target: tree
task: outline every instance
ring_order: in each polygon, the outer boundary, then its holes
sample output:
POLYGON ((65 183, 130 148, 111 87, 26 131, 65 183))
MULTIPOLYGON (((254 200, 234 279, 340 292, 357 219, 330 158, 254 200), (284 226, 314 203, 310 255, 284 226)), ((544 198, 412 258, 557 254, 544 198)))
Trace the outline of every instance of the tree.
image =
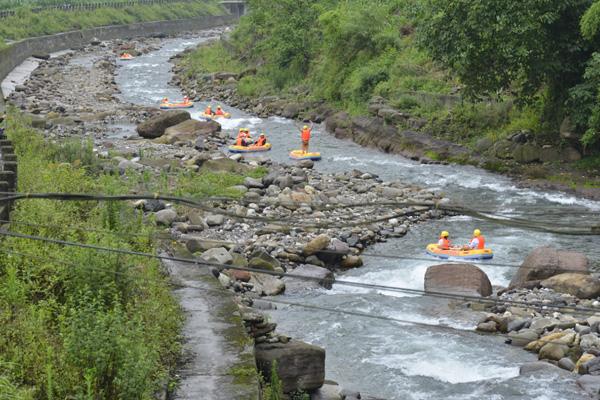
POLYGON ((466 86, 466 93, 472 97, 496 95, 500 92, 510 90, 522 102, 532 101, 545 88, 546 108, 554 113, 559 112, 568 96, 569 89, 581 81, 585 64, 591 54, 590 46, 581 35, 579 28, 580 19, 593 2, 592 0, 439 0, 425 0, 420 12, 419 32, 420 44, 427 49, 435 60, 452 69, 466 86))

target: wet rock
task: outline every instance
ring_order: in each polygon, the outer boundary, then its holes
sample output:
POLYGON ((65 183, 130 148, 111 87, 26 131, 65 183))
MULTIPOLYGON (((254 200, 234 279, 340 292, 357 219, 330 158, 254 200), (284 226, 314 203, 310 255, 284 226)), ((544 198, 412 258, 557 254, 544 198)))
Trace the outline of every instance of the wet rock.
POLYGON ((283 279, 286 285, 286 293, 295 293, 317 288, 322 287, 330 290, 335 279, 333 273, 328 269, 312 265, 302 264, 292 271, 293 275, 306 277, 307 279, 293 277, 286 277, 283 279))
POLYGON ((570 294, 582 299, 593 299, 600 296, 600 281, 592 276, 579 273, 562 273, 542 281, 540 286, 552 289, 557 292, 570 294))
POLYGON ((342 260, 340 264, 340 268, 345 269, 357 268, 362 266, 363 265, 363 261, 361 257, 353 255, 348 255, 350 256, 347 256, 343 259, 342 260))
POLYGON ((199 259, 208 263, 223 264, 232 264, 233 258, 229 252, 223 247, 216 248, 210 249, 206 251, 200 255, 199 259))
POLYGON ((577 379, 576 383, 580 387, 587 393, 594 398, 597 398, 600 392, 600 376, 584 375, 577 379))
POLYGON ((273 361, 277 361, 277 374, 281 380, 283 391, 287 393, 299 390, 310 391, 320 388, 324 384, 325 370, 325 349, 295 340, 285 343, 260 343, 255 346, 255 351, 257 366, 264 377, 266 381, 270 381, 273 361))
POLYGON ((155 213, 155 219, 156 223, 162 225, 166 226, 170 226, 175 220, 177 218, 177 214, 175 210, 171 209, 164 209, 155 213))
POLYGON ((492 295, 492 287, 488 277, 481 269, 471 264, 440 264, 428 268, 425 275, 425 292, 439 292, 457 294, 473 295, 486 297, 492 295))
POLYGON ((319 251, 327 248, 331 240, 329 236, 325 234, 321 234, 315 238, 305 245, 303 249, 303 253, 307 256, 315 254, 319 251))
POLYGON ((537 340, 539 336, 535 330, 529 329, 524 329, 518 332, 509 332, 508 336, 511 340, 512 345, 524 347, 530 343, 537 340))
POLYGON ((525 287, 531 282, 540 281, 562 273, 570 272, 588 274, 588 260, 585 255, 577 252, 563 251, 548 247, 540 247, 533 250, 526 258, 511 281, 510 287, 525 287))
POLYGON ((558 362, 558 366, 563 369, 569 371, 573 371, 575 368, 575 364, 570 358, 564 357, 565 358, 561 358, 558 362))
POLYGON ((497 330, 497 326, 496 322, 492 321, 488 321, 486 322, 482 322, 477 325, 476 330, 479 331, 484 332, 495 333, 497 330))
POLYGON ((250 273, 251 277, 249 282, 254 285, 254 289, 259 295, 268 296, 274 296, 283 293, 286 288, 286 284, 280 279, 274 276, 265 274, 254 273, 250 273))
POLYGON ((153 139, 162 136, 167 128, 191 119, 189 112, 181 110, 174 110, 163 112, 138 125, 137 127, 137 131, 139 135, 145 138, 153 139))
POLYGON ((522 364, 519 371, 521 376, 526 375, 542 373, 567 373, 551 363, 540 361, 536 361, 538 362, 533 362, 522 364))

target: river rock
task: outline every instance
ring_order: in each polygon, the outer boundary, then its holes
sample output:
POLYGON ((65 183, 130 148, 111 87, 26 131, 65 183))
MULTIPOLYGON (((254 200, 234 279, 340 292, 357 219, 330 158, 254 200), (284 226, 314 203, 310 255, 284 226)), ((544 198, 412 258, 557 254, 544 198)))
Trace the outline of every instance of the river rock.
POLYGON ((166 226, 170 226, 175 220, 177 218, 177 214, 175 210, 171 209, 164 209, 155 213, 155 219, 156 223, 162 225, 166 226))
POLYGON ((580 344, 579 344, 582 350, 588 352, 586 351, 595 350, 600 351, 600 339, 599 337, 592 333, 588 333, 590 334, 585 334, 580 336, 580 344))
POLYGON ((191 253, 195 253, 199 251, 203 252, 207 250, 224 246, 224 242, 215 241, 196 237, 188 235, 182 235, 181 240, 185 242, 187 248, 191 253))
POLYGON ((535 330, 529 329, 523 329, 518 332, 508 332, 508 336, 511 340, 511 344, 515 346, 519 346, 523 347, 527 345, 532 342, 537 340, 539 336, 535 330))
POLYGON ((577 379, 576 383, 580 387, 593 398, 598 398, 600 391, 600 376, 584 375, 577 379))
POLYGON ((585 374, 584 370, 583 365, 595 358, 596 356, 592 354, 587 353, 583 353, 576 363, 575 368, 575 372, 579 373, 580 374, 585 374))
POLYGON ((211 159, 203 162, 202 164, 201 171, 218 172, 227 172, 232 173, 243 174, 249 171, 250 167, 242 163, 240 163, 227 157, 221 157, 223 158, 211 159))
POLYGON ((218 279, 221 284, 224 288, 228 288, 231 284, 231 279, 226 275, 221 273, 220 275, 219 273, 218 279))
POLYGON ((510 282, 510 287, 525 287, 532 284, 532 282, 540 281, 565 272, 581 273, 588 274, 588 258, 582 253, 558 250, 550 247, 538 247, 531 252, 526 258, 510 282))
POLYGON ((566 371, 562 370, 556 366, 547 362, 541 361, 526 363, 520 366, 519 372, 521 376, 526 375, 542 373, 555 373, 566 374, 566 371))
POLYGON ((138 134, 143 137, 152 139, 160 137, 164 134, 166 129, 170 127, 191 119, 189 112, 182 110, 173 110, 171 111, 161 112, 161 113, 138 125, 137 130, 138 134))
POLYGON ((595 375, 600 375, 600 357, 595 357, 591 359, 580 365, 580 373, 584 374, 595 375))
POLYGON ((316 254, 318 251, 323 250, 327 248, 331 240, 329 236, 325 234, 321 234, 312 240, 304 246, 303 252, 305 256, 316 254))
POLYGON ((228 269, 224 271, 231 279, 238 281, 245 282, 249 282, 251 279, 251 274, 249 271, 245 271, 236 269, 228 269))
POLYGON ((244 180, 244 186, 248 188, 256 188, 260 189, 264 188, 264 186, 261 180, 249 177, 246 177, 244 180))
POLYGON ((425 275, 425 292, 438 292, 486 297, 492 295, 492 287, 488 277, 481 269, 471 264, 440 264, 428 268, 425 275))
POLYGON ((563 369, 569 371, 573 371, 575 368, 575 364, 571 359, 567 357, 562 357, 558 362, 558 366, 563 369))
POLYGON ((333 273, 328 269, 312 265, 303 264, 293 270, 292 274, 307 277, 307 279, 292 277, 286 277, 283 279, 286 285, 286 293, 295 293, 317 288, 322 287, 330 290, 335 279, 333 273))
POLYGON ((589 275, 578 273, 563 273, 551 277, 542 281, 540 286, 552 289, 557 292, 570 294, 582 299, 593 299, 600 296, 600 280, 597 279, 589 275))
POLYGON ((192 120, 190 119, 165 129, 164 134, 156 140, 157 143, 168 144, 173 144, 177 142, 195 141, 198 137, 212 135, 221 130, 221 125, 214 120, 204 121, 192 120))
POLYGON ((221 214, 208 214, 205 219, 205 223, 209 226, 219 226, 223 224, 224 222, 224 216, 221 214))
POLYGON ((260 295, 267 296, 274 296, 283 293, 286 288, 286 284, 280 279, 274 276, 265 274, 255 273, 250 273, 251 278, 250 278, 249 282, 254 285, 254 291, 260 295))
POLYGON ((497 325, 495 321, 485 321, 487 322, 482 322, 477 325, 476 330, 482 332, 495 333, 497 330, 497 325))
POLYGON ((362 266, 363 265, 363 261, 361 257, 353 255, 349 255, 342 259, 340 263, 340 268, 345 269, 357 268, 362 266))
POLYGON ((206 251, 200 255, 199 259, 208 263, 225 264, 231 264, 233 260, 232 255, 223 247, 216 248, 210 249, 206 251))
POLYGON ((282 383, 282 388, 284 393, 288 393, 299 390, 308 391, 312 391, 321 387, 324 383, 325 371, 325 349, 295 340, 292 340, 287 343, 260 343, 255 346, 255 355, 258 368, 267 382, 271 380, 271 370, 273 362, 277 361, 277 374, 282 383))
POLYGON ((510 332, 515 331, 519 331, 524 328, 530 323, 529 319, 520 318, 518 319, 512 320, 508 323, 507 327, 507 331, 510 332))
POLYGON ((283 271, 280 261, 270 255, 269 253, 262 249, 258 249, 253 252, 250 257, 248 265, 250 268, 271 271, 283 271))
POLYGON ((564 357, 569 349, 570 348, 566 345, 555 343, 547 343, 539 350, 539 360, 546 359, 551 360, 558 361, 564 357))
POLYGON ((312 169, 314 166, 314 161, 310 160, 302 160, 297 163, 298 168, 299 167, 305 169, 312 169))

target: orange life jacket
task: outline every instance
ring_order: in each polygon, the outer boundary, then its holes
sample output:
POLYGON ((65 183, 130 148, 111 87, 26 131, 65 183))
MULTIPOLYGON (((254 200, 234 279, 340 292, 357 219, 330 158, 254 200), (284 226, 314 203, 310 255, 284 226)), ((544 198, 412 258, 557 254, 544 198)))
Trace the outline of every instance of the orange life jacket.
POLYGON ((216 110, 215 115, 224 115, 224 111, 223 113, 222 109, 217 109, 217 112, 216 110))
POLYGON ((481 235, 477 237, 478 241, 478 244, 477 249, 484 249, 485 247, 485 239, 483 235, 481 235))
POLYGON ((243 146, 244 144, 244 140, 243 136, 238 136, 236 141, 236 145, 239 146, 243 146))
POLYGON ((266 137, 262 136, 263 137, 259 137, 255 144, 255 145, 260 146, 262 146, 266 144, 266 137))
POLYGON ((204 112, 207 115, 213 115, 213 112, 211 108, 209 107, 207 107, 204 112))
POLYGON ((309 141, 311 137, 311 129, 303 129, 301 133, 301 137, 302 141, 309 141))
POLYGON ((444 250, 446 250, 450 249, 450 242, 447 238, 443 237, 441 239, 440 237, 441 243, 440 245, 439 243, 439 247, 444 250))

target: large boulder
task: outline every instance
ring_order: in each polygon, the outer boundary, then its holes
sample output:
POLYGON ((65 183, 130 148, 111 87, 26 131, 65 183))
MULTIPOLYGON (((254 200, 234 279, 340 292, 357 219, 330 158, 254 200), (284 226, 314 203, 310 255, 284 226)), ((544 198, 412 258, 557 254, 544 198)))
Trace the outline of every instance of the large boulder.
POLYGON ((199 121, 190 119, 168 128, 164 131, 164 135, 157 139, 157 143, 169 144, 173 144, 177 142, 195 141, 198 137, 212 135, 221 130, 221 125, 217 122, 212 120, 206 121, 199 121))
POLYGON ((531 252, 526 258, 510 282, 510 287, 524 287, 537 285, 540 281, 565 272, 581 273, 588 274, 588 259, 584 254, 570 251, 560 251, 554 248, 548 247, 538 247, 531 252))
POLYGON ((541 282, 542 287, 551 289, 557 292, 570 294, 581 299, 593 299, 600 296, 600 280, 597 279, 589 275, 578 273, 561 273, 563 274, 556 275, 541 282))
POLYGON ((425 275, 425 282, 424 284, 426 292, 439 292, 457 294, 480 296, 486 297, 492 295, 492 287, 488 277, 481 269, 471 264, 440 264, 428 268, 425 275))
POLYGON ((204 252, 199 258, 200 260, 208 263, 225 264, 230 264, 233 262, 233 258, 231 254, 223 247, 216 248, 210 249, 204 252))
POLYGON ((254 291, 260 295, 269 296, 274 296, 280 294, 284 291, 286 287, 284 282, 280 279, 274 276, 265 274, 254 273, 250 273, 250 283, 254 285, 254 291))
POLYGON ((323 385, 325 376, 325 350, 319 347, 295 340, 285 343, 260 343, 255 346, 255 355, 258 369, 268 383, 271 378, 271 371, 274 360, 277 365, 277 374, 282 383, 283 392, 288 393, 300 390, 307 391, 315 390, 319 388, 323 385))
POLYGON ((143 122, 137 126, 137 131, 140 136, 151 139, 157 138, 163 135, 166 129, 170 127, 191 119, 190 113, 183 110, 174 110, 163 112, 143 122))
POLYGON ((292 275, 298 275, 306 278, 287 277, 283 278, 286 285, 286 293, 294 293, 301 292, 305 290, 315 289, 321 287, 331 289, 334 278, 333 273, 328 269, 313 265, 303 264, 292 271, 292 275))

